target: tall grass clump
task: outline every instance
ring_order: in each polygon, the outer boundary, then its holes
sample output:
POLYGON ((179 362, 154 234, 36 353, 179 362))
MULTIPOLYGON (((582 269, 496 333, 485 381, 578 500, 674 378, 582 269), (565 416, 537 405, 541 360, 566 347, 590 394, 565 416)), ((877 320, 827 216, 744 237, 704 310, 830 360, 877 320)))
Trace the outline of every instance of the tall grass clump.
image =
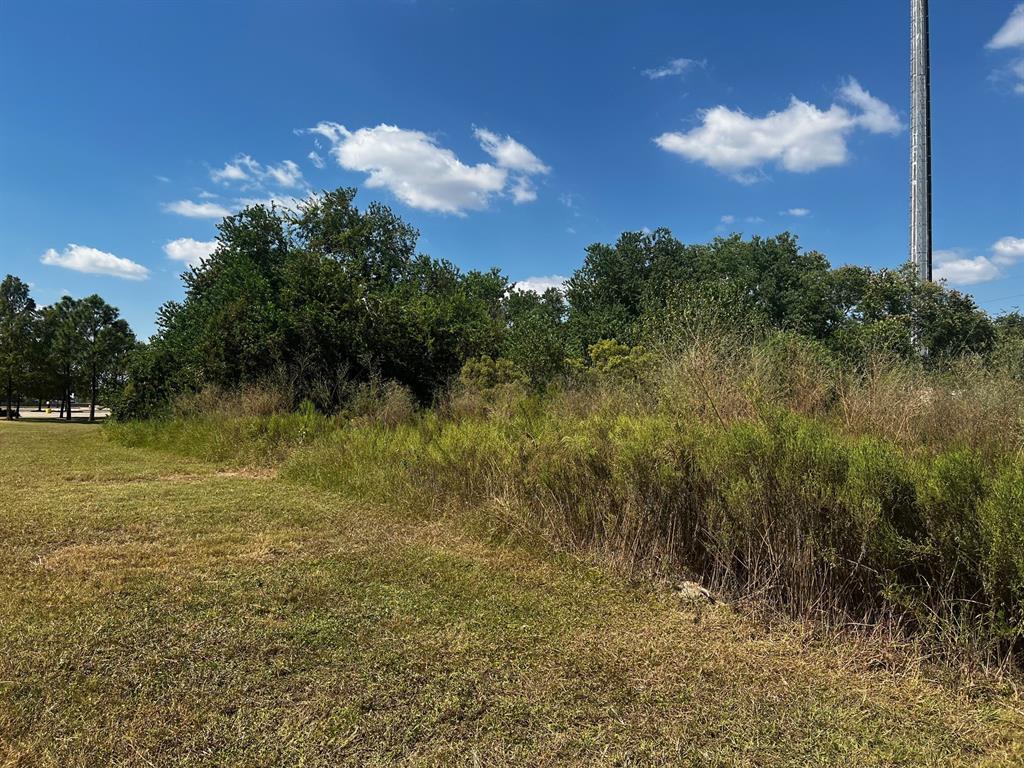
POLYGON ((304 402, 294 411, 288 409, 289 397, 273 387, 249 387, 233 392, 211 387, 174 400, 166 417, 142 421, 116 421, 105 427, 113 438, 126 445, 162 449, 196 457, 205 460, 252 466, 268 466, 282 462, 296 448, 310 444, 333 428, 333 419, 317 412, 309 402, 304 402))
POLYGON ((1021 454, 1024 394, 1017 378, 969 359, 935 372, 876 356, 852 366, 821 345, 791 333, 713 334, 705 330, 645 348, 603 342, 541 394, 495 360, 477 359, 433 408, 420 410, 405 389, 377 381, 361 387, 337 417, 320 416, 310 408, 289 414, 227 416, 204 404, 203 413, 155 422, 112 425, 118 439, 221 458, 281 461, 285 477, 420 514, 450 515, 500 538, 519 538, 601 559, 634 575, 696 579, 720 593, 802 618, 893 633, 927 644, 940 656, 1012 666, 1024 634, 1024 458, 1021 454))

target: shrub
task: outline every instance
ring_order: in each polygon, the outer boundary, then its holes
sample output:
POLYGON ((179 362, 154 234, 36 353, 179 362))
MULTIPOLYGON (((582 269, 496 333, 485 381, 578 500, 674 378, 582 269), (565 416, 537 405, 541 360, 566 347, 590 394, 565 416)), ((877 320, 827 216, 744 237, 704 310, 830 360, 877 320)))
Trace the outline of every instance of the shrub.
POLYGON ((1021 385, 989 367, 965 360, 942 373, 876 359, 858 373, 842 372, 831 353, 815 342, 781 332, 744 348, 697 336, 670 355, 605 341, 591 347, 592 365, 574 381, 534 394, 508 362, 480 357, 464 368, 460 382, 432 409, 417 412, 410 392, 400 386, 374 381, 357 390, 343 418, 327 419, 307 405, 298 413, 243 417, 226 415, 220 404, 231 398, 215 391, 197 394, 179 419, 111 425, 112 434, 127 442, 171 448, 217 459, 263 463, 284 460, 284 475, 416 514, 459 515, 473 530, 538 542, 604 559, 629 572, 691 575, 719 590, 797 615, 842 623, 900 628, 950 654, 968 651, 976 658, 1007 658, 1020 648, 1024 622, 1024 460, 1019 456, 1021 385))
POLYGON ((393 428, 411 421, 417 412, 415 397, 408 388, 394 381, 381 382, 378 378, 373 380, 358 387, 346 408, 347 415, 354 420, 364 424, 393 428))

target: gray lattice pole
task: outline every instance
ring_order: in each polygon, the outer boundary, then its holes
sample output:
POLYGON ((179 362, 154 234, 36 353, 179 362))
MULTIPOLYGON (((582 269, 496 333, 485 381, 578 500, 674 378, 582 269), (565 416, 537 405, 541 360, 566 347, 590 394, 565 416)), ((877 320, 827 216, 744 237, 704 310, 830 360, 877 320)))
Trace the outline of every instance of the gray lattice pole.
POLYGON ((931 139, 929 34, 928 0, 911 0, 911 201, 910 224, 910 259, 915 264, 919 278, 923 281, 932 281, 932 220, 931 139))

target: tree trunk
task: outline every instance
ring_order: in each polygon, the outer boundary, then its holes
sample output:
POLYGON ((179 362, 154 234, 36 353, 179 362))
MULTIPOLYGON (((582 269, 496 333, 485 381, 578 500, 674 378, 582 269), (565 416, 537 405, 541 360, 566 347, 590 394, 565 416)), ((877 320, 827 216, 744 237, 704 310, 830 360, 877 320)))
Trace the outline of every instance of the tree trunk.
POLYGON ((7 405, 6 416, 7 420, 13 420, 12 411, 12 399, 13 401, 12 392, 13 388, 12 375, 9 374, 7 384, 7 405))
POLYGON ((91 379, 90 413, 89 419, 91 423, 95 421, 95 413, 97 394, 97 376, 95 366, 92 368, 91 379))

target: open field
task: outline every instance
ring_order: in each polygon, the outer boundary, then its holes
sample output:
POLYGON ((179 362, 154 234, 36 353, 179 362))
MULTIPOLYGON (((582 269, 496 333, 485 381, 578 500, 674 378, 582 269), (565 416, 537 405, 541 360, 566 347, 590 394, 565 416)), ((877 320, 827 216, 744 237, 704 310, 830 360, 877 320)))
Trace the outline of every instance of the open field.
POLYGON ((972 698, 914 675, 881 670, 864 648, 811 644, 784 628, 764 629, 723 606, 696 607, 580 562, 483 543, 446 521, 418 520, 275 477, 272 471, 244 472, 163 453, 114 445, 96 425, 0 424, 0 542, 0 765, 837 765, 1007 765, 1024 763, 1024 715, 1016 698, 972 698))

